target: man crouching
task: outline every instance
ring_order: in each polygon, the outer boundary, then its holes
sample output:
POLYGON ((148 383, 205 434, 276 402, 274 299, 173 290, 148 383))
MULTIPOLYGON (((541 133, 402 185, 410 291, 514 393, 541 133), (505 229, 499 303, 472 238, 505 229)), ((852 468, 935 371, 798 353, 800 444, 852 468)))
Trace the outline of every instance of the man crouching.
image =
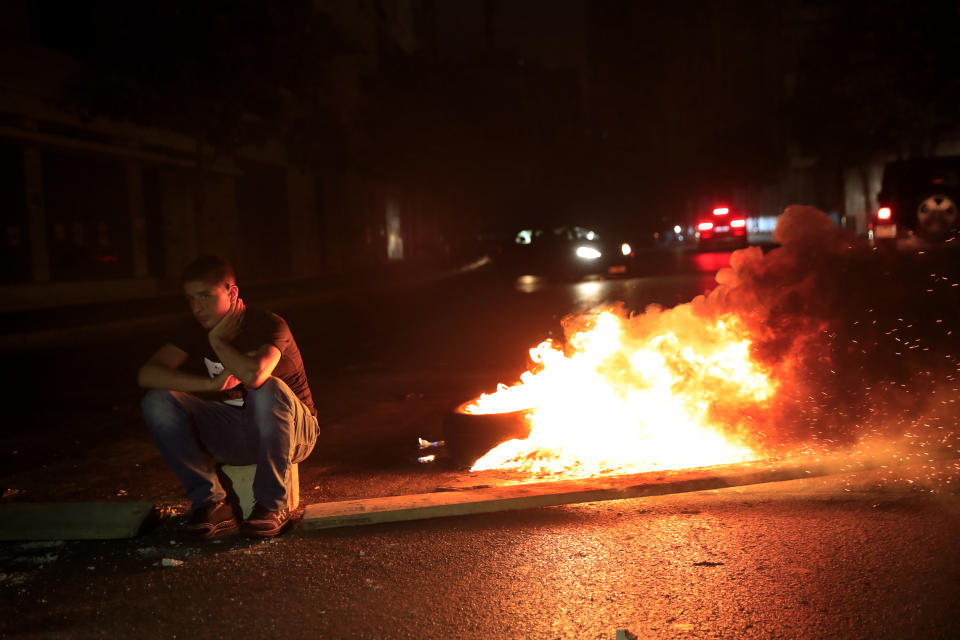
POLYGON ((290 522, 285 481, 289 467, 305 459, 315 446, 318 430, 316 412, 299 350, 285 319, 264 310, 246 308, 239 294, 232 266, 223 258, 208 256, 197 259, 185 269, 182 286, 191 311, 198 324, 169 338, 139 369, 138 385, 149 389, 142 401, 143 416, 163 456, 184 487, 192 505, 187 531, 192 538, 211 539, 234 533, 240 527, 235 507, 229 503, 216 473, 216 462, 233 465, 257 464, 253 487, 256 504, 241 530, 255 536, 277 536, 290 522))

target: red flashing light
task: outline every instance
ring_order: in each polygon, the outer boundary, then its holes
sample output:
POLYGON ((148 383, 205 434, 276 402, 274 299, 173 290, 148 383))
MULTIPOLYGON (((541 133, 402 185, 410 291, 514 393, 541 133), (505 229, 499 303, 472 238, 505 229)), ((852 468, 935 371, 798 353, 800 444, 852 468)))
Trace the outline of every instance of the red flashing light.
POLYGON ((712 230, 714 226, 714 222, 702 222, 698 224, 697 229, 700 231, 707 231, 712 230))
POLYGON ((727 215, 730 211, 728 207, 720 207, 713 209, 713 215, 727 215))
POLYGON ((742 228, 746 226, 746 219, 735 219, 730 222, 731 228, 742 228))
POLYGON ((892 216, 892 211, 890 207, 881 207, 877 212, 877 220, 890 220, 892 216))

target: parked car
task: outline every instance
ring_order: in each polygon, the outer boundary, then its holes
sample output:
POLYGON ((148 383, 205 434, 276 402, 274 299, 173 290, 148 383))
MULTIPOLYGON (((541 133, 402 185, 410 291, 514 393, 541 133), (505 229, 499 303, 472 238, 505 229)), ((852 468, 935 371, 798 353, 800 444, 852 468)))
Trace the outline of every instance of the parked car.
POLYGON ((700 249, 733 248, 747 247, 748 242, 746 220, 746 216, 729 206, 716 206, 709 214, 701 216, 697 219, 695 226, 698 245, 700 249))
POLYGON ((921 158, 892 162, 885 165, 881 189, 878 199, 878 208, 871 217, 868 227, 869 237, 876 243, 895 244, 898 239, 916 239, 925 243, 938 244, 955 237, 960 226, 957 205, 960 200, 960 156, 921 158))
POLYGON ((578 225, 561 225, 547 228, 529 228, 520 230, 502 254, 503 263, 516 273, 521 273, 568 278, 578 278, 590 274, 613 275, 623 275, 629 272, 634 258, 634 250, 630 243, 621 238, 578 225))

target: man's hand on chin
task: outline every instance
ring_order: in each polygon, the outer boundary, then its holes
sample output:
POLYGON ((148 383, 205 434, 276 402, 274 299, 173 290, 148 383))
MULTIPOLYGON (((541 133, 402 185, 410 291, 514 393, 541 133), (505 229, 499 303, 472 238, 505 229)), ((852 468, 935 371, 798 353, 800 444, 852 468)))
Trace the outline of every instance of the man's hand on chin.
POLYGON ((221 320, 209 331, 208 336, 210 343, 214 346, 219 341, 230 343, 238 336, 243 327, 243 323, 245 316, 245 304, 239 296, 231 305, 231 307, 221 320))
POLYGON ((228 371, 224 370, 223 372, 211 379, 211 391, 225 391, 233 388, 241 384, 241 381, 228 371))

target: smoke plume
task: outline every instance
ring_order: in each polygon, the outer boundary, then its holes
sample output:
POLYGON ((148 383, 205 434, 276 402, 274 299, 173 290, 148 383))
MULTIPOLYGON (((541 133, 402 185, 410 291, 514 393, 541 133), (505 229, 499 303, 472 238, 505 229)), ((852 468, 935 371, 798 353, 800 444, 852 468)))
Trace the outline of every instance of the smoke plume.
MULTIPOLYGON (((778 384, 777 395, 763 406, 732 406, 721 401, 711 403, 708 410, 717 426, 768 452, 796 449, 831 451, 862 441, 866 436, 919 437, 930 446, 950 443, 955 428, 951 410, 959 399, 954 331, 959 317, 957 267, 948 250, 910 254, 879 252, 835 226, 823 212, 808 206, 791 206, 780 216, 774 235, 780 246, 766 253, 756 246, 733 253, 729 267, 718 272, 716 289, 687 303, 668 309, 653 306, 627 320, 628 334, 638 342, 669 330, 682 341, 697 341, 704 327, 726 317, 735 317, 750 330, 753 358, 767 367, 778 384)), ((568 336, 582 327, 585 317, 570 317, 565 324, 568 336)))

